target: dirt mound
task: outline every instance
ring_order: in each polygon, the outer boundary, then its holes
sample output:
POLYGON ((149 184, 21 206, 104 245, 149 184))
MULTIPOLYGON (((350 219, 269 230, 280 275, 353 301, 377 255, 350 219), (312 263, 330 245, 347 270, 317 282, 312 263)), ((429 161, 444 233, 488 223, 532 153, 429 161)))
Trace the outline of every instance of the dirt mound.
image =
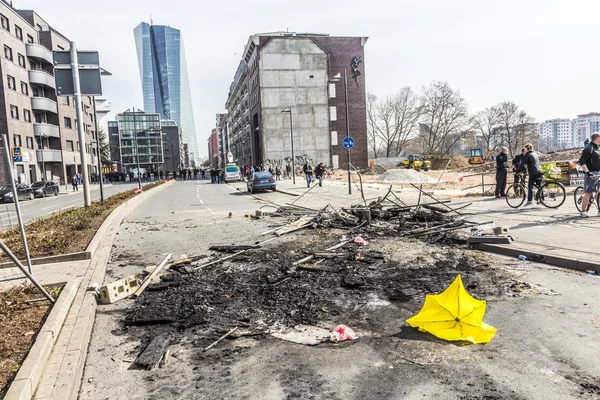
POLYGON ((380 165, 372 165, 374 166, 369 166, 369 167, 360 171, 361 175, 367 175, 378 176, 386 172, 389 168, 385 168, 384 166, 380 165))
POLYGON ((469 167, 468 159, 461 155, 457 155, 452 157, 451 157, 449 166, 447 167, 452 170, 468 167, 469 167))
POLYGON ((377 178, 377 181, 386 182, 411 183, 433 183, 437 181, 432 178, 420 173, 415 170, 411 169, 392 169, 387 171, 377 178))
POLYGON ((557 161, 578 160, 580 157, 583 149, 579 148, 577 149, 573 149, 544 154, 540 154, 540 161, 544 162, 553 161, 557 161))

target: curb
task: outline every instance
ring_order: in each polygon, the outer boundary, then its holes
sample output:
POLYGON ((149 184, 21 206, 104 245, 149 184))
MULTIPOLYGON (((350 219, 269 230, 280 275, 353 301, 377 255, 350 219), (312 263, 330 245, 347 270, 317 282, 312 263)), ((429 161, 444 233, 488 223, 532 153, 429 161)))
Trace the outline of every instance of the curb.
POLYGON ((20 400, 31 399, 41 379, 45 367, 73 301, 81 280, 79 279, 74 279, 65 284, 61 293, 51 310, 45 322, 39 332, 34 343, 5 396, 4 400, 20 400))
POLYGON ((482 243, 473 245, 474 248, 484 251, 508 256, 517 257, 520 255, 525 255, 529 261, 553 265, 565 268, 583 272, 590 270, 600 274, 600 264, 583 260, 573 257, 560 256, 542 252, 539 248, 536 252, 532 250, 533 245, 528 245, 527 249, 521 248, 490 244, 484 244, 482 243))
MULTIPOLYGON (((88 260, 92 258, 92 253, 88 251, 82 251, 84 252, 79 252, 59 255, 43 257, 31 259, 31 265, 38 265, 56 263, 85 260, 88 260)), ((12 262, 6 262, 0 264, 0 269, 9 268, 14 268, 17 266, 12 262)), ((26 260, 21 260, 22 264, 26 266, 26 260)))
POLYGON ((277 192, 283 193, 291 196, 298 197, 302 196, 303 195, 299 194, 287 191, 288 190, 282 190, 278 188, 277 187, 277 192))

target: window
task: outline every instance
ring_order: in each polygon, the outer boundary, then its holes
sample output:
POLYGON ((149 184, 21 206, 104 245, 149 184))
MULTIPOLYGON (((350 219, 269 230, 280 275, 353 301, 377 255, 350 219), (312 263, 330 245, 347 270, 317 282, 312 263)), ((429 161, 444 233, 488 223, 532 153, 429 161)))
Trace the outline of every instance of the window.
POLYGON ((19 135, 14 135, 13 140, 14 138, 14 145, 15 147, 22 146, 21 136, 19 135))
POLYGON ((57 44, 57 48, 60 50, 64 51, 65 50, 62 46, 58 45, 57 44))
POLYGON ((32 70, 39 70, 41 69, 40 65, 33 61, 30 61, 30 66, 32 70))
POLYGON ((11 61, 13 60, 12 49, 9 47, 5 45, 4 48, 4 53, 6 58, 11 61))
POLYGON ((67 96, 62 96, 61 99, 62 104, 66 105, 70 105, 69 97, 67 96))
POLYGON ((34 39, 31 35, 27 34, 27 43, 34 43, 34 39))
POLYGON ((1 14, 0 13, 1 26, 6 30, 10 31, 9 21, 7 17, 1 14))
POLYGON ((337 131, 331 131, 331 145, 338 145, 338 136, 337 131))
POLYGON ((11 117, 14 119, 19 119, 18 111, 18 107, 14 106, 15 105, 10 105, 11 117))
POLYGON ((66 144, 67 151, 71 151, 71 153, 74 149, 73 145, 73 141, 69 140, 68 141, 67 139, 66 144))
POLYGON ((28 95, 28 87, 27 83, 23 82, 21 82, 21 93, 25 95, 28 95))
POLYGON ((18 53, 18 63, 20 67, 26 68, 25 58, 22 54, 18 53))
POLYGON ((71 119, 72 118, 64 117, 64 127, 67 128, 71 129, 72 128, 71 119))
POLYGON ((24 109, 23 111, 24 119, 25 122, 31 122, 31 112, 28 110, 24 109))
POLYGON ((77 151, 80 152, 80 144, 78 140, 76 143, 77 147, 77 151))
POLYGON ((329 97, 331 98, 335 98, 336 96, 336 87, 335 83, 329 83, 329 97))
POLYGON ((337 108, 335 106, 331 106, 330 109, 330 121, 337 121, 337 108))
POLYGON ((19 40, 23 41, 23 35, 22 30, 19 26, 15 25, 15 35, 19 40))
POLYGON ((36 29, 38 31, 43 31, 43 29, 41 25, 40 24, 36 24, 35 30, 36 29))
POLYGON ((27 148, 30 149, 34 149, 34 142, 32 137, 28 137, 26 138, 27 144, 27 148))
POLYGON ((16 85, 14 77, 7 75, 7 80, 8 88, 12 90, 16 90, 16 85))

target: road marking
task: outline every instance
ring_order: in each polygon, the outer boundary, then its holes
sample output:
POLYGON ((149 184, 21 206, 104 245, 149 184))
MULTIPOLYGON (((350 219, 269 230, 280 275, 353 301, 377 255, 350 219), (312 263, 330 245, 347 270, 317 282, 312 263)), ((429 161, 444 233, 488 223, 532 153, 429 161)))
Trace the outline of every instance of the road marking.
POLYGON ((53 205, 51 206, 50 206, 42 208, 42 210, 50 209, 51 208, 55 208, 56 206, 57 205, 53 205))
POLYGON ((210 211, 213 215, 217 215, 216 214, 213 210, 208 207, 205 208, 210 211))
POLYGON ((202 199, 198 199, 201 204, 205 204, 203 200, 202 199))

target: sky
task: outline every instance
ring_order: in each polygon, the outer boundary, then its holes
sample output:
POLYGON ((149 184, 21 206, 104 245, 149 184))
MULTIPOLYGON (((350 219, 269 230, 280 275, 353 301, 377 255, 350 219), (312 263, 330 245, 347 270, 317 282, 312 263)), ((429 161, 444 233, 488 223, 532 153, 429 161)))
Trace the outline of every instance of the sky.
POLYGON ((93 1, 71 0, 12 0, 16 9, 35 9, 51 26, 76 43, 80 50, 99 50, 102 67, 114 74, 103 80, 103 91, 114 112, 121 112, 133 106, 143 109, 142 91, 132 30, 142 21, 171 26, 181 30, 185 44, 196 127, 202 157, 207 155, 206 141, 215 123, 215 114, 223 112, 228 91, 250 34, 277 31, 328 33, 334 36, 368 36, 363 67, 365 74, 367 91, 378 96, 389 95, 408 85, 416 90, 435 80, 445 81, 461 92, 473 113, 502 101, 513 100, 539 122, 554 118, 573 118, 580 114, 600 110, 598 105, 600 54, 597 50, 597 16, 600 12, 600 0, 357 0, 332 1, 232 0, 219 1, 161 0, 113 0, 93 1))

